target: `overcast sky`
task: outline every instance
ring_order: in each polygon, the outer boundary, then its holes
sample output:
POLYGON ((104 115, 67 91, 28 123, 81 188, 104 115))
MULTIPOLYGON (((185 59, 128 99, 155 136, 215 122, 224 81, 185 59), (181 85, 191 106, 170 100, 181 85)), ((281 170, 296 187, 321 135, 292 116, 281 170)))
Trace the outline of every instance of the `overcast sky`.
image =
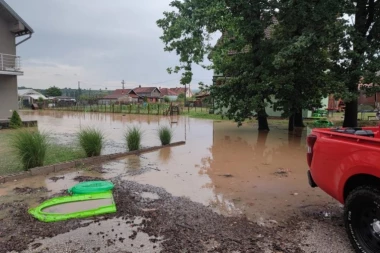
MULTIPOLYGON (((112 89, 121 88, 121 79, 125 80, 126 88, 132 88, 138 85, 169 87, 179 86, 180 75, 169 75, 165 68, 173 66, 179 61, 177 55, 162 51, 164 46, 159 37, 163 32, 156 26, 156 20, 163 17, 162 12, 170 10, 169 6, 170 0, 42 0, 5 0, 35 31, 31 39, 17 47, 17 54, 21 56, 24 76, 19 77, 19 86, 24 86, 36 88, 47 88, 54 85, 63 88, 75 88, 80 80, 82 88, 103 89, 112 89)), ((194 71, 194 79, 192 83, 192 88, 197 88, 200 81, 209 84, 212 78, 212 72, 198 67, 194 71)))

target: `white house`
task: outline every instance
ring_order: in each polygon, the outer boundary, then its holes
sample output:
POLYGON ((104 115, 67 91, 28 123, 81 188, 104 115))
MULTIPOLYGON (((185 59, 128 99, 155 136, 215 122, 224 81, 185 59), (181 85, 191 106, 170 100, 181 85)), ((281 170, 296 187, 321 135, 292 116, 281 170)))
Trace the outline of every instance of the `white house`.
POLYGON ((18 91, 19 103, 19 107, 21 108, 25 107, 29 107, 34 103, 38 102, 38 101, 41 97, 43 100, 47 100, 47 98, 42 94, 32 89, 19 89, 18 91))
POLYGON ((6 119, 10 117, 12 112, 10 112, 18 109, 17 100, 18 102, 17 93, 17 76, 23 75, 20 56, 16 55, 16 47, 31 38, 34 31, 4 0, 0 0, 0 105, 0 119, 6 119), (16 42, 16 37, 19 40, 16 42))

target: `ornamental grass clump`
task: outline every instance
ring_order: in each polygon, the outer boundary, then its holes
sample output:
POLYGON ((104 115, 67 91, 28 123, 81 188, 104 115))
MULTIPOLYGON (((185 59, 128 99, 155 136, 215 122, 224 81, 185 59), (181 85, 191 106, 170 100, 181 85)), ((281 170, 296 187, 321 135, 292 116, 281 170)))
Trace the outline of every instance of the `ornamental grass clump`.
POLYGON ((125 133, 125 137, 127 145, 129 151, 132 151, 139 150, 141 146, 142 132, 139 127, 133 126, 135 127, 128 128, 127 132, 125 133))
POLYGON ((171 143, 172 138, 173 134, 172 130, 168 127, 166 126, 162 126, 164 127, 160 127, 158 131, 158 134, 162 145, 167 145, 171 143))
POLYGON ((81 147, 84 151, 86 153, 87 157, 99 156, 103 147, 104 143, 104 135, 102 131, 94 128, 86 128, 79 131, 78 136, 79 142, 81 147))
POLYGON ((48 134, 39 131, 23 130, 18 130, 11 138, 10 144, 17 156, 20 160, 23 166, 23 170, 28 170, 35 167, 43 166, 48 146, 48 134))

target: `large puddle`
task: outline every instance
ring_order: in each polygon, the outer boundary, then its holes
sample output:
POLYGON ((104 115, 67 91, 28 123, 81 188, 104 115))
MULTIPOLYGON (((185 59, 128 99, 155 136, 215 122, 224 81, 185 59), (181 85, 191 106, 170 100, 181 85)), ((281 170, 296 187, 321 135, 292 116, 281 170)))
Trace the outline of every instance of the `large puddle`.
MULTIPOLYGON (((97 126, 106 133, 107 143, 104 153, 118 152, 125 149, 123 134, 128 126, 139 125, 144 132, 143 146, 160 145, 156 133, 158 128, 163 125, 171 126, 174 132, 174 141, 186 140, 186 145, 172 148, 167 148, 140 156, 132 156, 106 163, 101 166, 102 173, 95 173, 97 177, 108 179, 119 176, 123 179, 161 187, 176 196, 184 196, 208 206, 223 214, 243 214, 253 220, 259 221, 263 219, 281 220, 292 215, 305 207, 336 203, 319 189, 313 189, 309 187, 306 174, 307 170, 305 140, 309 130, 297 131, 289 134, 285 125, 271 126, 271 132, 259 133, 256 126, 246 124, 239 128, 232 122, 221 122, 180 117, 177 124, 169 124, 173 121, 169 117, 91 113, 81 113, 41 111, 37 112, 24 112, 20 115, 26 120, 38 120, 39 128, 49 132, 60 143, 74 143, 76 131, 81 127, 90 126, 97 126)), ((35 177, 24 181, 33 181, 35 185, 42 185, 53 192, 70 187, 77 182, 72 181, 73 176, 81 173, 95 175, 92 171, 61 173, 65 178, 56 182, 47 178, 35 177)), ((0 195, 5 192, 6 184, 0 191, 0 195)))

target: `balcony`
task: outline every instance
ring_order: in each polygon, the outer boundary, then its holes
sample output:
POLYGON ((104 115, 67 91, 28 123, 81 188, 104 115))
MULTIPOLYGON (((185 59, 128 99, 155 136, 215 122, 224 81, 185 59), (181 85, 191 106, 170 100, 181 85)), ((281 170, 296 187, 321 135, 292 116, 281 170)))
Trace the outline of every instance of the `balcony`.
POLYGON ((5 54, 0 53, 0 75, 23 75, 23 73, 21 70, 21 61, 20 57, 15 55, 5 54))

